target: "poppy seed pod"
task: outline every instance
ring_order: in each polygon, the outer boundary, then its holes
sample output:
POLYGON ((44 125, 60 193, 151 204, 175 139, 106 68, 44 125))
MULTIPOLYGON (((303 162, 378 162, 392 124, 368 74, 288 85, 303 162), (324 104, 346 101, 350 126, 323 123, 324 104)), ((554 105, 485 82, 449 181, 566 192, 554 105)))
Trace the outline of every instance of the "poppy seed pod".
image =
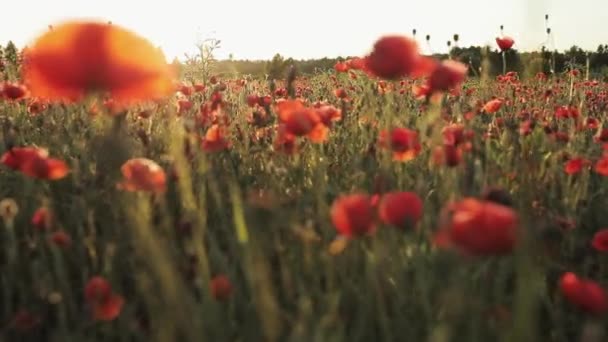
POLYGON ((456 42, 460 41, 459 40, 459 34, 454 34, 453 36, 453 40, 456 42))
POLYGON ((426 41, 430 41, 431 37, 430 35, 426 35, 426 41))

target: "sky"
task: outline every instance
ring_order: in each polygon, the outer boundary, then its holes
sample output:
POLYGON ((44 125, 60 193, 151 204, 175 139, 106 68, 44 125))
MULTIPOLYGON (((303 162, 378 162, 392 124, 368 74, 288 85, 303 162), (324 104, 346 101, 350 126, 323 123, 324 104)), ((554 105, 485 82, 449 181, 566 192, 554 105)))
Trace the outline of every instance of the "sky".
POLYGON ((443 52, 447 50, 447 42, 456 33, 460 35, 460 46, 495 44, 493 39, 500 34, 499 25, 505 25, 504 34, 514 37, 518 50, 537 50, 547 39, 544 14, 548 14, 553 37, 547 46, 552 49, 564 50, 575 44, 585 49, 595 50, 600 43, 608 43, 608 30, 604 25, 608 6, 608 0, 349 0, 254 0, 147 0, 4 0, 0 6, 3 17, 0 21, 0 45, 12 40, 21 48, 47 29, 48 25, 71 19, 91 19, 109 21, 138 33, 162 48, 168 60, 184 58, 184 54, 196 52, 196 44, 206 38, 221 39, 221 46, 215 56, 219 58, 226 58, 230 55, 237 59, 269 59, 276 53, 297 59, 362 55, 367 53, 380 36, 390 34, 411 35, 414 28, 418 31, 417 37, 424 52, 443 52), (424 39, 427 34, 431 35, 430 47, 424 39))

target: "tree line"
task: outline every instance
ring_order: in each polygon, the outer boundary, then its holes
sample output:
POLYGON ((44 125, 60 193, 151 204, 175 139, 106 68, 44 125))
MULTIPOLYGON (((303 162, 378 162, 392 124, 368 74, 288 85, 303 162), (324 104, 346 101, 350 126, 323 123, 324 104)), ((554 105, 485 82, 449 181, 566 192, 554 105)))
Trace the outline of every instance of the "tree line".
MULTIPOLYGON (((608 44, 602 44, 594 52, 586 51, 575 45, 565 51, 550 51, 543 48, 539 51, 529 52, 520 52, 514 49, 506 51, 507 71, 517 71, 522 77, 532 77, 541 71, 547 74, 556 73, 562 73, 575 68, 585 72, 588 68, 592 78, 608 79, 608 44)), ((267 78, 276 79, 283 78, 288 68, 294 66, 299 73, 304 75, 330 71, 338 61, 343 61, 351 57, 324 58, 301 60, 289 58, 277 54, 270 60, 236 60, 231 58, 224 60, 214 60, 212 54, 204 58, 207 68, 211 68, 212 72, 219 75, 239 77, 245 75, 257 78, 267 78)), ((483 74, 497 77, 502 71, 502 57, 499 51, 480 46, 462 47, 455 46, 451 48, 449 54, 435 54, 435 58, 457 60, 468 65, 470 76, 474 77, 483 74)), ((0 71, 12 65, 17 66, 19 62, 19 50, 11 41, 4 47, 0 46, 0 71)), ((193 64, 176 61, 173 62, 183 74, 188 74, 188 69, 197 68, 200 62, 193 64)))

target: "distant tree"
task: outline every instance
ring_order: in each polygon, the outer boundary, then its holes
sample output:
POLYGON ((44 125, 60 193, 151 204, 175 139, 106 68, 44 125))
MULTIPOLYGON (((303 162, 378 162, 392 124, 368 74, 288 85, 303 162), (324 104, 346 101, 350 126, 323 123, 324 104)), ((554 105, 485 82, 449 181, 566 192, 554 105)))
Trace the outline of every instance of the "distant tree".
POLYGON ((287 65, 284 57, 277 53, 274 56, 271 61, 267 62, 265 71, 269 78, 273 80, 279 79, 283 77, 287 65))
POLYGON ((19 53, 17 48, 13 42, 11 41, 10 40, 4 50, 4 53, 6 61, 14 66, 16 66, 18 62, 19 58, 19 53))

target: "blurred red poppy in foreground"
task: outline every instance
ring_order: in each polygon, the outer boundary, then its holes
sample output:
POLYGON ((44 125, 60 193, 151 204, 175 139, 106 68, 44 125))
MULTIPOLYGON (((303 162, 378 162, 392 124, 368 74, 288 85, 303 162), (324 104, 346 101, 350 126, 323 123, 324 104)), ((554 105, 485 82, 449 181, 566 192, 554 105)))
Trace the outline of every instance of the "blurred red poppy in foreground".
POLYGON ((506 51, 511 49, 514 44, 514 40, 511 38, 507 36, 505 36, 501 38, 499 37, 496 38, 496 42, 499 47, 501 51, 506 51))
POLYGON ((386 36, 381 38, 374 44, 373 51, 366 58, 365 66, 371 73, 379 77, 387 79, 397 79, 411 75, 419 65, 420 57, 417 44, 413 39, 402 36, 386 36))
POLYGON ((500 255, 510 253, 516 245, 518 230, 518 219, 516 214, 511 208, 491 202, 471 198, 467 198, 461 201, 448 206, 443 219, 446 222, 436 237, 437 244, 441 247, 453 246, 467 254, 480 256, 485 255, 500 255))
POLYGON ((379 208, 379 216, 383 223, 403 229, 416 227, 415 226, 422 216, 423 210, 423 204, 418 195, 412 192, 395 192, 386 194, 381 198, 379 208))
POLYGON ((564 273, 560 280, 560 289, 565 298, 573 305, 585 312, 596 315, 600 315, 608 311, 608 297, 606 291, 597 283, 591 280, 580 278, 575 274, 571 272, 564 273))
POLYGON ((448 91, 457 87, 465 80, 468 69, 466 65, 456 61, 450 60, 437 63, 430 75, 427 82, 429 88, 431 92, 440 91, 448 91))
POLYGON ((106 321, 111 321, 118 317, 124 304, 124 298, 121 296, 113 293, 111 286, 107 280, 100 276, 95 276, 89 280, 85 287, 84 292, 86 302, 91 308, 93 317, 95 320, 106 321))
POLYGON ((23 78, 33 96, 57 100, 77 100, 92 92, 108 92, 117 102, 127 102, 157 99, 171 94, 174 90, 171 70, 161 51, 144 39, 129 31, 118 26, 95 22, 69 22, 57 26, 40 37, 28 48, 24 56, 23 78))
POLYGON ((333 202, 331 209, 331 218, 334 225, 339 234, 349 237, 365 235, 371 233, 375 230, 374 217, 374 212, 371 199, 368 195, 362 194, 352 194, 339 197, 333 202))
POLYGON ((166 175, 163 169, 153 161, 145 158, 136 158, 129 160, 122 165, 121 169, 124 179, 122 182, 117 185, 119 189, 130 191, 161 192, 164 192, 166 188, 166 175))
POLYGON ((31 147, 17 147, 9 150, 2 155, 0 162, 10 168, 19 171, 28 176, 33 178, 49 180, 57 180, 65 177, 69 172, 68 166, 62 161, 58 159, 50 158, 46 149, 31 147))

